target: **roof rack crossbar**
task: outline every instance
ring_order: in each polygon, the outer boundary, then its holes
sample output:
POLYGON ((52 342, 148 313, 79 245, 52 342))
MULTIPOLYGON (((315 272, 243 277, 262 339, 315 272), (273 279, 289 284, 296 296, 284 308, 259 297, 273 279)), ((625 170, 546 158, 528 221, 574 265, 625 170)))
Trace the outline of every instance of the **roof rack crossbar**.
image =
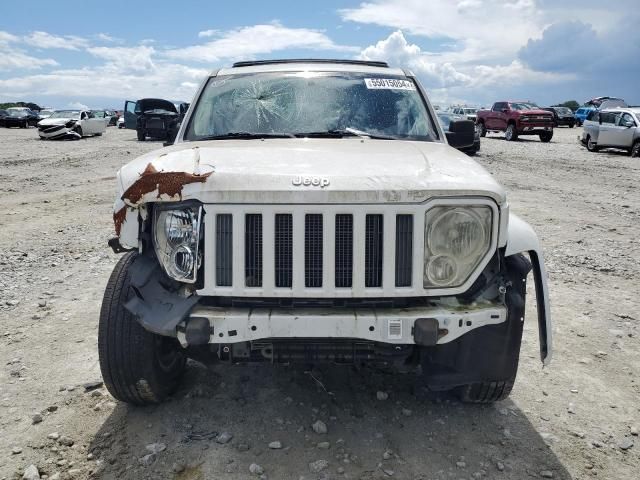
POLYGON ((243 61, 235 62, 232 66, 233 68, 242 67, 263 65, 278 64, 301 63, 332 64, 345 64, 376 67, 389 68, 388 63, 383 61, 347 60, 349 59, 276 59, 272 60, 263 60, 243 61))

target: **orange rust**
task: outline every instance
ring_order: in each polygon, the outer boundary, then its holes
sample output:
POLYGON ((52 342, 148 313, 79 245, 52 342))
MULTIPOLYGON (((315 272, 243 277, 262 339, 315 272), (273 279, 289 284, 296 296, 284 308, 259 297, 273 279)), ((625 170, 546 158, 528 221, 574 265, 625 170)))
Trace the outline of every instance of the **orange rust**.
POLYGON ((124 206, 117 211, 113 212, 113 218, 115 229, 116 235, 120 237, 121 228, 126 219, 127 208, 128 207, 124 206))
POLYGON ((121 198, 135 204, 139 202, 145 194, 158 190, 157 198, 164 194, 171 197, 178 195, 182 200, 182 190, 185 185, 193 183, 204 183, 212 172, 204 174, 194 174, 183 172, 158 172, 150 162, 145 169, 140 175, 140 178, 129 187, 124 193, 121 198))

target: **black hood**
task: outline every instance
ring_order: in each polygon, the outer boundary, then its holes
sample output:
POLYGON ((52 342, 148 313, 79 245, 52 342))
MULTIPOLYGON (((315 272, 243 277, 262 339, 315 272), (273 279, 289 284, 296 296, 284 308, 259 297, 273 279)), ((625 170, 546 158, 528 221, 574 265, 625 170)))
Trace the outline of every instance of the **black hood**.
POLYGON ((158 110, 169 112, 177 114, 178 113, 175 105, 171 102, 163 99, 149 98, 137 100, 136 110, 140 113, 149 112, 149 111, 158 110))

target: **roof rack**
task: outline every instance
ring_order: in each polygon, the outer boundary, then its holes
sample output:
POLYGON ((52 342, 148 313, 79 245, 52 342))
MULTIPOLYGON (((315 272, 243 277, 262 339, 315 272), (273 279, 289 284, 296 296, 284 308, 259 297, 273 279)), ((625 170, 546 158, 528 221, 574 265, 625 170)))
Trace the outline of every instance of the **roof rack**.
POLYGON ((378 67, 389 68, 388 63, 383 61, 347 60, 349 59, 275 59, 273 60, 266 60, 244 61, 236 62, 231 66, 234 68, 252 66, 277 64, 300 63, 333 64, 345 64, 378 67))

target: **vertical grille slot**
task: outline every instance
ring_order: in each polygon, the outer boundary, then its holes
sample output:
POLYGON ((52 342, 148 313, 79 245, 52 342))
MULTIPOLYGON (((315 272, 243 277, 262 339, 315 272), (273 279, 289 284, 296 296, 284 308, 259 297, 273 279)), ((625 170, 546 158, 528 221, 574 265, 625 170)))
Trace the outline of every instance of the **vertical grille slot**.
POLYGON ((216 286, 232 286, 232 276, 233 272, 232 268, 233 258, 233 218, 231 214, 218 214, 216 217, 216 286))
POLYGON ((262 246, 262 214, 247 214, 245 217, 245 285, 248 287, 262 287, 262 269, 263 265, 262 246))
POLYGON ((339 288, 348 288, 352 287, 353 266, 353 216, 350 214, 337 214, 335 220, 335 286, 339 288))
POLYGON ((322 287, 323 265, 323 218, 321 214, 307 214, 305 217, 305 287, 322 287))
POLYGON ((379 214, 366 214, 365 235, 365 287, 382 287, 383 245, 383 215, 379 214))
POLYGON ((293 220, 291 214, 275 214, 275 236, 274 240, 275 250, 274 254, 275 258, 275 287, 292 288, 292 262, 293 240, 293 220))
POLYGON ((411 286, 412 282, 413 234, 413 215, 404 215, 396 215, 396 241, 395 264, 395 287, 406 287, 411 286))

